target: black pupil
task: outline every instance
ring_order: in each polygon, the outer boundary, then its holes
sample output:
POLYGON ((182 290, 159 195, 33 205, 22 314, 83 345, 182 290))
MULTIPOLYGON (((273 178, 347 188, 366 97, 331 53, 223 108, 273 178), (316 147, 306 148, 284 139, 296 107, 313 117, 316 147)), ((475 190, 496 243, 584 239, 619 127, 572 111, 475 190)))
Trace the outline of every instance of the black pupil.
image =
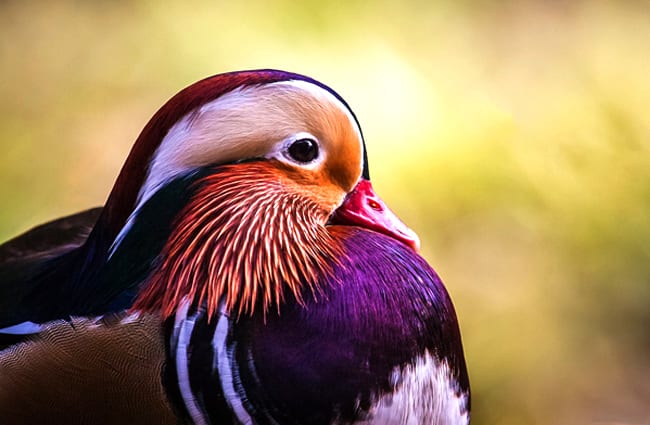
POLYGON ((310 139, 301 139, 292 143, 288 148, 288 152, 291 158, 299 162, 307 163, 315 159, 318 155, 318 147, 315 141, 310 139))

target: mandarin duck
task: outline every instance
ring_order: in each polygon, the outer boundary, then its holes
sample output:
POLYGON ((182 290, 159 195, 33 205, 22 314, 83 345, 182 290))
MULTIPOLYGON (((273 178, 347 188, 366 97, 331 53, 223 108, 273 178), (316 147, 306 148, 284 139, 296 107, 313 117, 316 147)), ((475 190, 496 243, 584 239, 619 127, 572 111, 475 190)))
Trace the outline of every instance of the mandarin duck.
POLYGON ((171 98, 152 118, 138 137, 103 208, 93 209, 39 226, 0 246, 0 372, 0 424, 31 423, 358 424, 468 424, 470 412, 469 384, 457 319, 452 302, 439 277, 418 253, 418 238, 376 195, 370 183, 366 150, 359 124, 346 102, 334 90, 306 76, 274 70, 259 70, 220 74, 195 83, 171 98))

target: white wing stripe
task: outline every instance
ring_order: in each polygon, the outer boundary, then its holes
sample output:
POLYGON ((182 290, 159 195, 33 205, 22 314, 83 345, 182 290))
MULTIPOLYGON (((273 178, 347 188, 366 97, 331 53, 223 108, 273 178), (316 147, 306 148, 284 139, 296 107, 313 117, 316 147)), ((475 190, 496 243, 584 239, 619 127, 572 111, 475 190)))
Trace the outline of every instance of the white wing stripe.
POLYGON ((193 421, 197 425, 207 425, 207 421, 192 392, 190 384, 188 357, 188 349, 197 314, 196 313, 188 318, 187 314, 190 303, 185 299, 181 305, 175 316, 175 322, 174 333, 178 332, 178 342, 176 348, 176 365, 179 388, 185 405, 193 421))
POLYGON ((248 425, 253 425, 253 420, 244 407, 241 399, 234 386, 231 360, 226 345, 229 328, 229 322, 223 304, 220 309, 220 315, 215 332, 212 343, 215 353, 215 362, 218 370, 224 397, 241 424, 248 425))

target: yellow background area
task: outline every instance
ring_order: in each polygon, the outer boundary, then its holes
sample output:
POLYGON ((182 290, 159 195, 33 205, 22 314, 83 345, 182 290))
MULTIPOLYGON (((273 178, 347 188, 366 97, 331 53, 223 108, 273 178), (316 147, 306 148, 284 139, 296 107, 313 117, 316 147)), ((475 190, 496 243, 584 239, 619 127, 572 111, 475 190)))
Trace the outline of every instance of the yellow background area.
POLYGON ((476 1, 347 1, 47 2, 1 2, 0 8, 0 238, 4 240, 40 222, 103 203, 134 139, 152 114, 175 92, 201 78, 224 71, 271 67, 307 74, 333 87, 347 100, 359 118, 366 137, 374 188, 421 237, 424 255, 443 278, 455 302, 462 329, 473 392, 473 424, 649 424, 650 415, 650 4, 630 1, 514 1, 476 1))

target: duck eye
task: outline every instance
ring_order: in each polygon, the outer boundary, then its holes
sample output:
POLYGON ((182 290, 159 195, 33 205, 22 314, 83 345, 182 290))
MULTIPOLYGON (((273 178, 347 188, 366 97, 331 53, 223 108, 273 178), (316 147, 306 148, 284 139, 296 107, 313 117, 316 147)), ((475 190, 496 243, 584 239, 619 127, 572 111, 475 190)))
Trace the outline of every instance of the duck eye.
POLYGON ((291 158, 297 162, 306 163, 313 161, 314 159, 318 157, 319 151, 318 144, 314 140, 307 138, 295 140, 288 148, 288 153, 291 158))

